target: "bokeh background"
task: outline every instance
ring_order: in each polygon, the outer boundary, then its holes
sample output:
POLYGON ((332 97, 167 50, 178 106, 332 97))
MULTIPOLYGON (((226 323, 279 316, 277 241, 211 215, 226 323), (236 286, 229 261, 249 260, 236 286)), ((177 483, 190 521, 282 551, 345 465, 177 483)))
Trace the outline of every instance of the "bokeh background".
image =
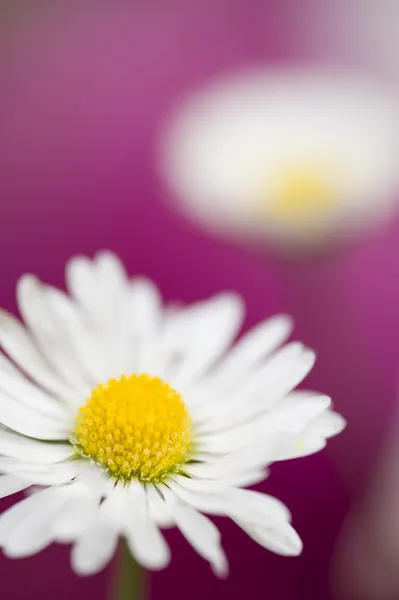
MULTIPOLYGON (((167 532, 174 556, 170 569, 150 576, 151 599, 242 599, 298 600, 363 599, 357 582, 339 574, 339 542, 343 525, 356 508, 371 484, 396 407, 399 357, 399 222, 396 218, 373 235, 299 261, 268 252, 252 251, 207 234, 168 208, 168 192, 155 172, 157 141, 165 120, 187 91, 220 74, 252 64, 279 65, 359 61, 359 54, 323 46, 321 2, 286 0, 135 0, 48 2, 1 1, 0 8, 0 305, 15 313, 14 289, 18 276, 31 271, 47 282, 63 287, 63 268, 69 256, 107 248, 119 253, 131 274, 144 274, 156 280, 166 300, 194 301, 226 288, 236 290, 244 296, 248 309, 246 327, 276 312, 289 312, 296 321, 295 336, 318 351, 318 361, 306 386, 330 394, 350 426, 319 455, 273 466, 271 478, 259 487, 289 504, 295 526, 305 543, 302 557, 292 559, 275 556, 257 546, 231 523, 220 521, 225 546, 232 566, 229 579, 220 583, 178 533, 167 532)), ((104 599, 112 566, 99 575, 81 580, 70 571, 68 547, 55 546, 27 560, 11 561, 0 555, 1 596, 8 600, 27 598, 104 599)), ((0 502, 0 510, 11 504, 9 499, 0 502)))

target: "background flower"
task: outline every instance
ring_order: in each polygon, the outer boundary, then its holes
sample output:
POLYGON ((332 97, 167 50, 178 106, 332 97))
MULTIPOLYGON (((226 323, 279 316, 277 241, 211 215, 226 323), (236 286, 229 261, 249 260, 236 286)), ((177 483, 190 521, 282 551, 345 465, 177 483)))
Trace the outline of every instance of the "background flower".
POLYGON ((297 69, 276 71, 259 68, 220 79, 187 99, 168 125, 162 147, 161 169, 163 177, 172 188, 183 211, 221 234, 242 238, 251 244, 272 241, 295 248, 328 242, 333 237, 352 235, 358 229, 385 219, 399 188, 398 165, 399 135, 399 115, 394 97, 382 86, 357 74, 331 70, 297 69))

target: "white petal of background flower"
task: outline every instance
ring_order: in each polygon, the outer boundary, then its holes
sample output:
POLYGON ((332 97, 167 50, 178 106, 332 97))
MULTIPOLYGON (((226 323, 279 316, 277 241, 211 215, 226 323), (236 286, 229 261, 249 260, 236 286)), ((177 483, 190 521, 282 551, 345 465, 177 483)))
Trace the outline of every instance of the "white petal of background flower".
POLYGON ((113 556, 119 536, 124 536, 135 559, 146 568, 161 569, 170 562, 170 550, 159 528, 176 526, 198 554, 208 561, 217 576, 226 576, 228 568, 217 527, 202 513, 229 516, 259 544, 281 554, 294 555, 301 551, 301 542, 290 524, 290 512, 276 498, 242 489, 268 478, 270 462, 313 453, 325 445, 326 439, 342 431, 345 421, 330 409, 330 398, 316 393, 293 391, 313 366, 315 354, 296 341, 280 348, 292 330, 290 317, 276 316, 256 326, 234 344, 244 319, 244 305, 237 293, 222 294, 186 307, 165 308, 155 284, 142 278, 129 279, 118 257, 102 251, 92 260, 82 257, 73 258, 67 265, 67 284, 72 296, 43 284, 31 276, 24 276, 18 286, 18 302, 27 328, 5 312, 0 313, 0 343, 4 354, 0 354, 0 498, 32 487, 27 496, 0 516, 0 545, 9 557, 31 556, 55 541, 72 543, 72 567, 82 576, 101 570, 113 556), (145 381, 161 377, 168 385, 169 395, 178 390, 191 421, 192 449, 176 472, 172 470, 159 480, 120 479, 95 455, 77 452, 77 413, 85 408, 88 397, 111 378, 134 375, 139 381, 143 372, 145 381))

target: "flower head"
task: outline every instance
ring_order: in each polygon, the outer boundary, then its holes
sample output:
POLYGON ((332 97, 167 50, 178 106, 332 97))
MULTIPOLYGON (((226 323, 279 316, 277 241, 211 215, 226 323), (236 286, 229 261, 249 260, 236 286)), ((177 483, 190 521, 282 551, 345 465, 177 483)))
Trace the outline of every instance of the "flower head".
POLYGON ((67 266, 67 283, 70 296, 27 275, 18 283, 18 301, 24 324, 4 311, 0 313, 0 425, 0 498, 32 487, 32 493, 0 515, 0 545, 9 557, 30 556, 55 541, 72 543, 72 566, 80 575, 98 571, 112 558, 119 536, 123 536, 136 560, 146 568, 157 569, 167 566, 171 554, 160 528, 175 526, 220 577, 227 573, 227 563, 217 528, 205 514, 229 516, 259 544, 279 554, 295 555, 301 552, 301 541, 290 523, 290 514, 282 503, 267 495, 244 489, 265 479, 271 462, 314 453, 345 426, 342 417, 330 410, 330 398, 313 393, 293 390, 313 366, 314 354, 298 342, 281 347, 291 331, 290 318, 279 315, 255 327, 233 344, 243 321, 243 304, 236 294, 222 294, 187 307, 172 310, 163 306, 157 289, 148 279, 128 278, 120 261, 110 253, 99 253, 93 261, 82 257, 72 259, 67 266))
POLYGON ((161 168, 163 176, 178 199, 180 208, 219 233, 236 236, 250 242, 269 241, 296 248, 313 246, 380 219, 386 215, 399 188, 397 159, 399 147, 399 114, 396 101, 382 86, 349 73, 308 70, 292 70, 270 71, 260 68, 220 81, 189 98, 171 119, 163 139, 161 168))

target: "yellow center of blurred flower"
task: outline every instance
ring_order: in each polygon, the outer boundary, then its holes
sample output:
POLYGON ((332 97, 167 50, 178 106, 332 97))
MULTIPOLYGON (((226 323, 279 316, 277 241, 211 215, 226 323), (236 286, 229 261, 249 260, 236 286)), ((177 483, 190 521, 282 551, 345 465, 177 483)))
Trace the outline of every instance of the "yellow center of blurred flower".
POLYGON ((117 479, 127 481, 134 477, 144 482, 159 482, 170 474, 178 472, 188 456, 191 442, 191 419, 179 393, 158 378, 143 374, 141 375, 123 376, 118 380, 113 379, 93 390, 85 405, 79 409, 72 438, 72 442, 80 454, 95 461, 117 479))
POLYGON ((338 199, 334 185, 325 174, 322 169, 318 169, 317 166, 305 166, 284 168, 276 174, 274 199, 268 206, 268 210, 281 221, 290 222, 309 220, 313 218, 320 218, 328 215, 338 199))

